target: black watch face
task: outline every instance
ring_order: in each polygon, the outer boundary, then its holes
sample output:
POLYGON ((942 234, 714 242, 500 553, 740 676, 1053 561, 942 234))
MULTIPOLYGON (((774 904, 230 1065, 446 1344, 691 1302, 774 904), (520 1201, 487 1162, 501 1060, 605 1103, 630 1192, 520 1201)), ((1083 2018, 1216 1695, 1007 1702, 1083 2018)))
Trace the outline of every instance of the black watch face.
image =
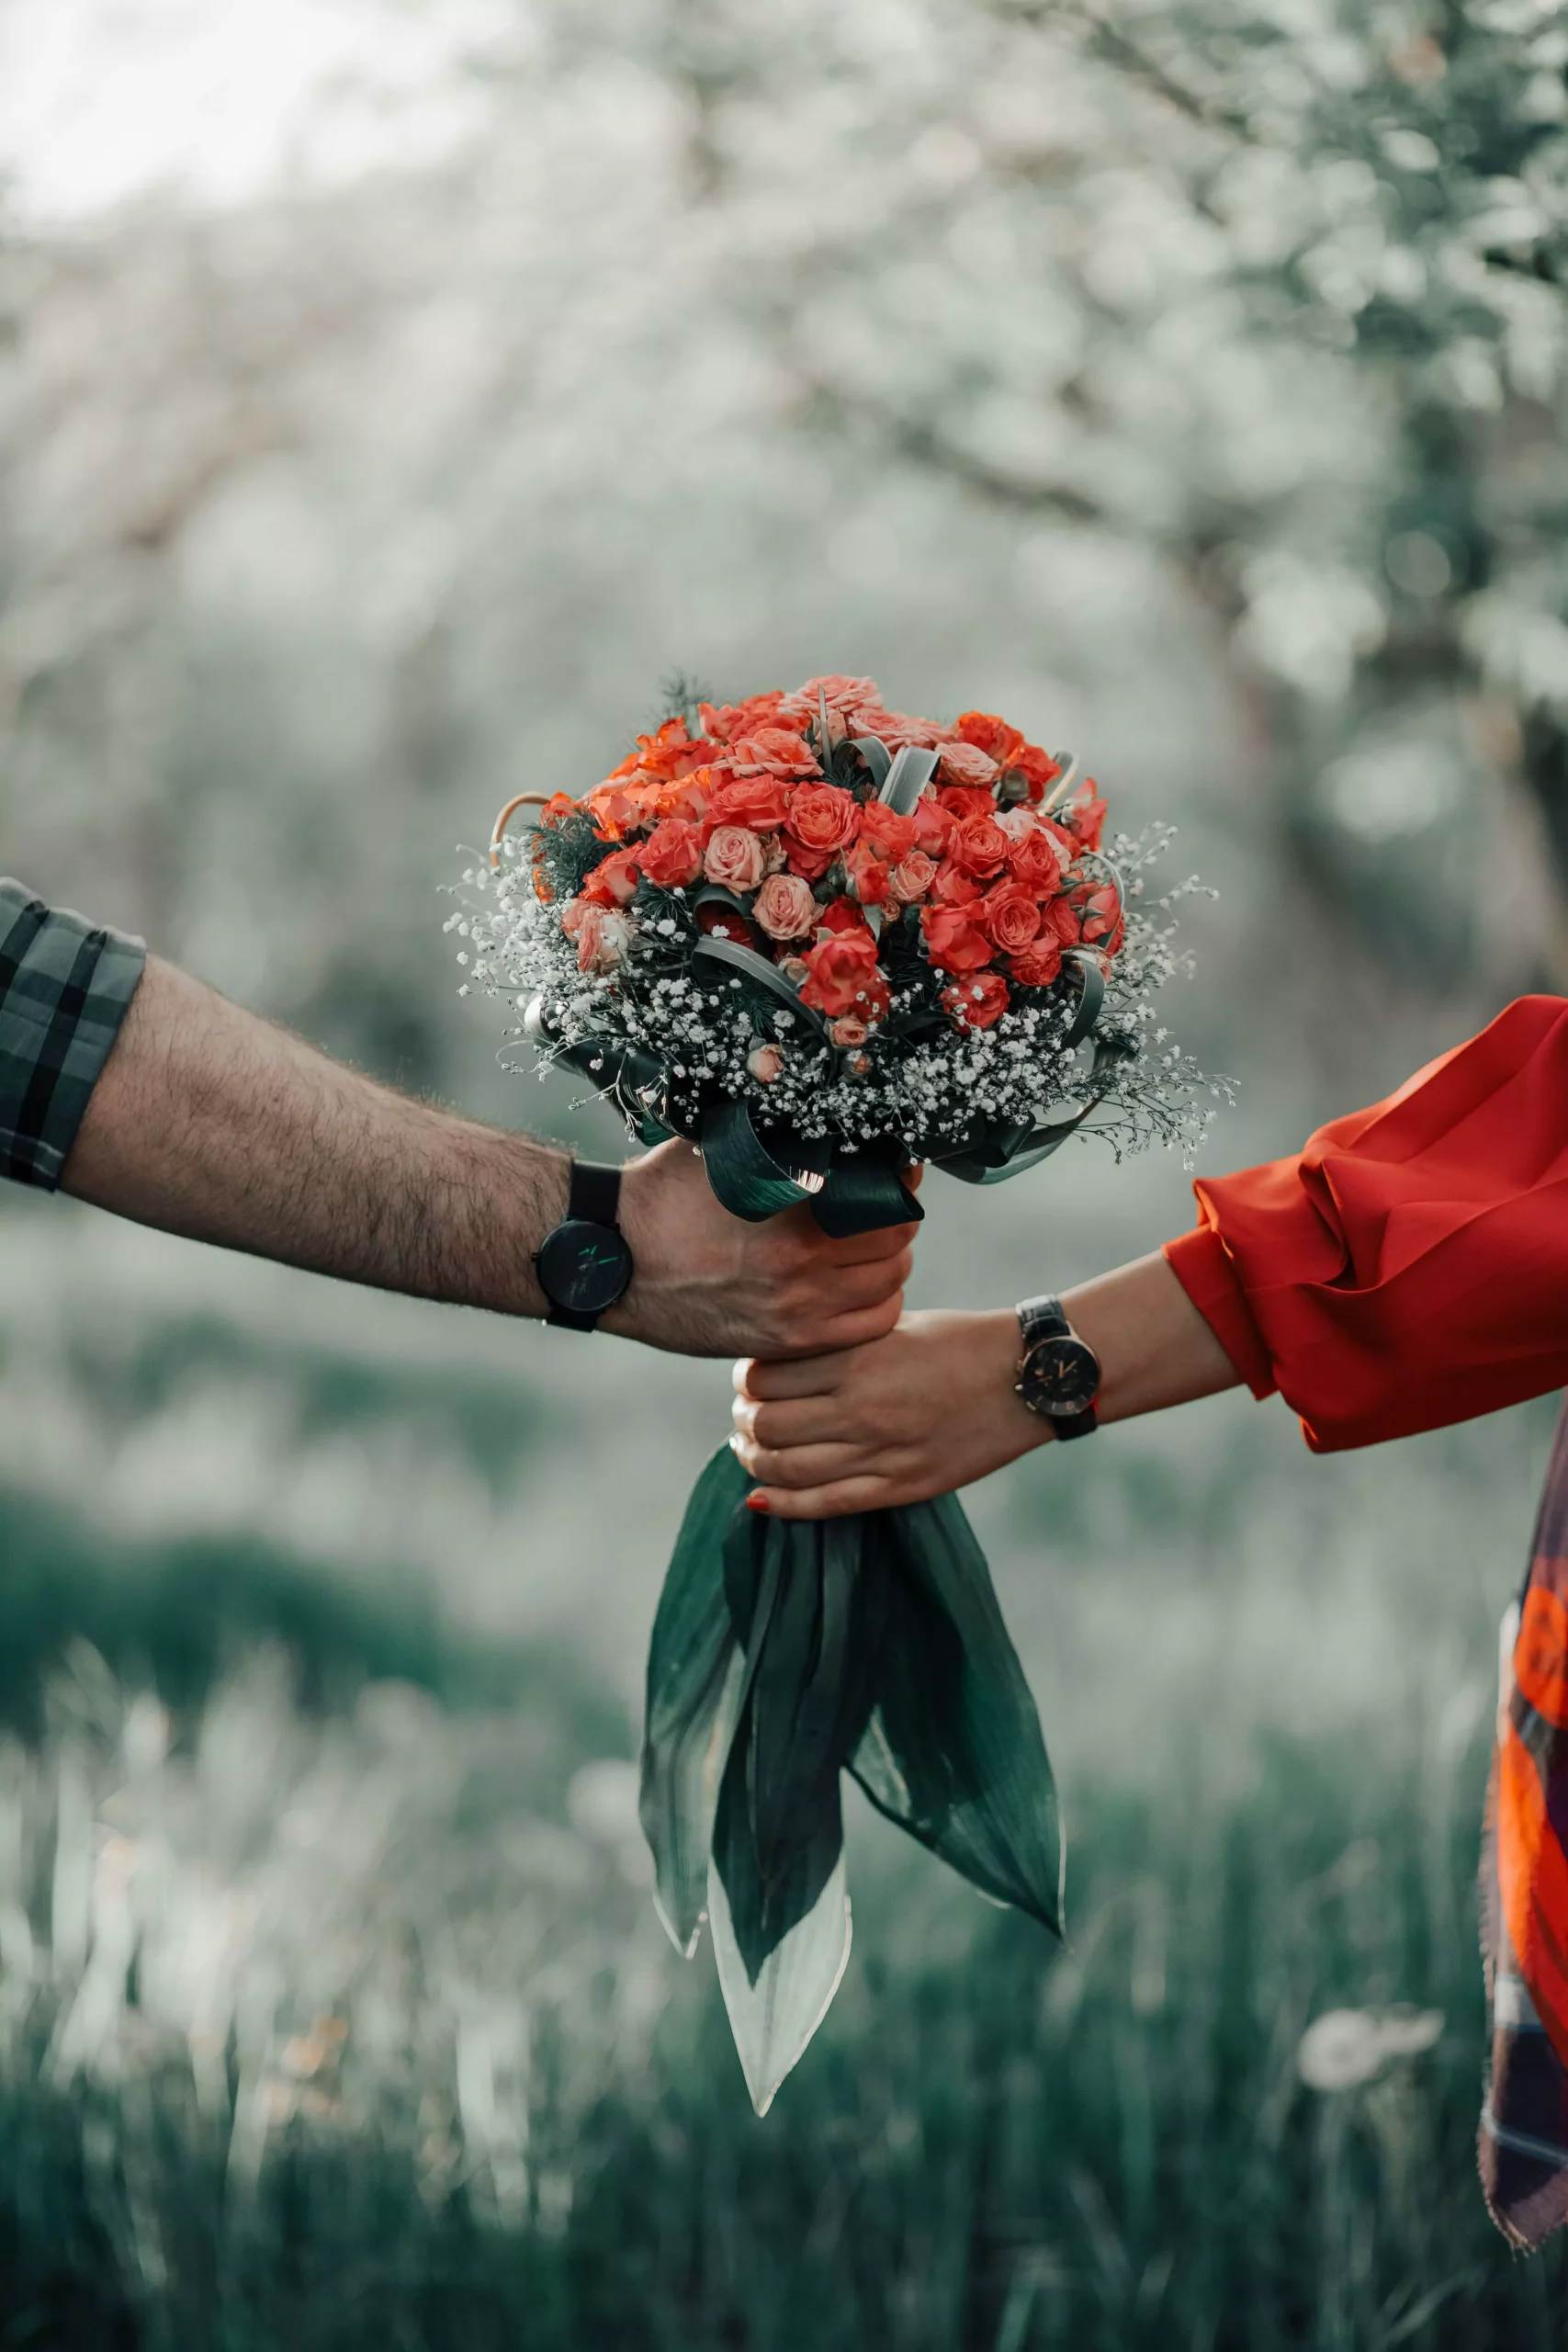
POLYGON ((631 1252, 623 1236, 615 1228, 584 1220, 569 1220, 552 1230, 538 1252, 537 1270, 541 1286, 555 1304, 581 1315, 599 1315, 617 1301, 627 1288, 632 1273, 631 1252))
POLYGON ((1075 1415, 1085 1410, 1094 1402, 1100 1381, 1100 1368, 1092 1349, 1071 1334, 1043 1339, 1029 1349, 1020 1384, 1032 1408, 1053 1418, 1075 1415))

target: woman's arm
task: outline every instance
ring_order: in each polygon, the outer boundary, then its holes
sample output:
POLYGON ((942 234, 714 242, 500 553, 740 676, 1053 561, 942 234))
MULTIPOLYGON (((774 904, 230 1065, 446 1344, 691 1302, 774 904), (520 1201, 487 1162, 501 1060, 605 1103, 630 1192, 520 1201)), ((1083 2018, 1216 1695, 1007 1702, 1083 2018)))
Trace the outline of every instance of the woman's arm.
MULTIPOLYGON (((1073 1292, 1063 1304, 1103 1365, 1102 1419, 1154 1410, 1245 1380, 1258 1397, 1280 1391, 1318 1452, 1365 1445, 1473 1417, 1568 1384, 1568 1001, 1536 996, 1514 1002, 1487 1029, 1417 1073, 1386 1101, 1328 1124, 1296 1156, 1197 1184, 1201 1224, 1150 1258, 1073 1292)), ((775 1510, 806 1517, 934 1494, 983 1476, 1051 1434, 1010 1392, 1018 1334, 1012 1315, 911 1317, 863 1358, 739 1369, 737 1446, 775 1510)))
MULTIPOLYGON (((888 1337, 861 1348, 795 1363, 748 1363, 736 1366, 735 1447, 746 1468, 762 1486, 754 1506, 787 1518, 815 1518, 918 1500, 973 1482, 1053 1437, 1051 1424, 1023 1405, 1013 1391, 1021 1338, 1014 1312, 907 1315, 888 1337)), ((1240 1374, 1163 1256, 1156 1253, 1072 1290, 1062 1300, 1070 1321, 1099 1356, 1102 1370, 1099 1418, 1109 1422, 1164 1408, 1236 1385, 1240 1374)))

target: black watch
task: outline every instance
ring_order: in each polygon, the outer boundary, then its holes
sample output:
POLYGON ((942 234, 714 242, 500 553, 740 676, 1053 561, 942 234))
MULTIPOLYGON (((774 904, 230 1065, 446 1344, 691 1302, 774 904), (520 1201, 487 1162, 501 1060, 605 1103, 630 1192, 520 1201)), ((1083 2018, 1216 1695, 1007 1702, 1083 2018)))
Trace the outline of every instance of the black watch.
POLYGON ((1072 1329, 1057 1298, 1049 1295, 1020 1303, 1016 1309, 1022 1340, 1022 1352, 1016 1369, 1015 1391, 1029 1408, 1052 1423, 1056 1437, 1066 1440, 1091 1434, 1098 1426, 1096 1404, 1102 1371, 1094 1351, 1072 1329))
POLYGON ((592 1331, 602 1315, 624 1295, 633 1276, 632 1253, 616 1223, 621 1170, 578 1160, 572 1161, 566 1218, 546 1237, 533 1261, 540 1286, 551 1303, 547 1320, 552 1325, 582 1331, 592 1331))

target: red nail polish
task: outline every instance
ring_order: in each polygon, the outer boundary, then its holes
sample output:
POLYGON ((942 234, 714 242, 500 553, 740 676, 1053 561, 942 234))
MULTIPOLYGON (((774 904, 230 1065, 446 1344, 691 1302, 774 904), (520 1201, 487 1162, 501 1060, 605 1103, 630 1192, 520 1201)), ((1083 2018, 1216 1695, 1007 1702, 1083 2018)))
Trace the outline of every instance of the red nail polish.
POLYGON ((764 1514, 771 1514, 771 1507, 764 1494, 760 1491, 754 1491, 746 1498, 746 1506, 749 1510, 764 1514))

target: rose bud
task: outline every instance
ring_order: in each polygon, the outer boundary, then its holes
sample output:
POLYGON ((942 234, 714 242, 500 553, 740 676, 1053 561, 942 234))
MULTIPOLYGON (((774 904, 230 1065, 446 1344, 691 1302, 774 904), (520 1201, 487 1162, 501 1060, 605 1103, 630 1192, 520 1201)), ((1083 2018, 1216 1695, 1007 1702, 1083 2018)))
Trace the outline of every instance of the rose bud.
POLYGON ((869 1034, 869 1028, 865 1021, 856 1014, 849 1013, 841 1016, 830 1023, 829 1032, 832 1043, 840 1047, 857 1047, 863 1045, 869 1034))
POLYGON ((809 967, 802 956, 796 955, 779 958, 777 968, 796 988, 801 987, 809 976, 809 967))
POLYGON ((784 1065, 784 1054, 779 1045, 769 1042, 760 1042, 752 1047, 747 1057, 746 1067, 750 1074, 761 1083, 771 1084, 778 1079, 784 1065))

